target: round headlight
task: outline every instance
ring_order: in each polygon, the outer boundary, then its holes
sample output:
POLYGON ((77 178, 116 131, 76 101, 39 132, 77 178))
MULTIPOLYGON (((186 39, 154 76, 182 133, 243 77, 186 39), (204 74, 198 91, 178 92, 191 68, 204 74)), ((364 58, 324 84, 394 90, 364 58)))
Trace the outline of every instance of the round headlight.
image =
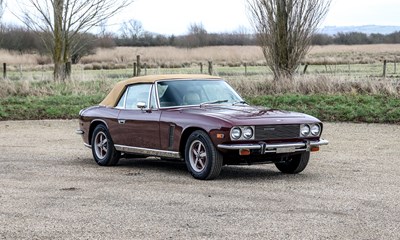
POLYGON ((310 127, 307 125, 302 125, 301 128, 301 135, 304 136, 308 136, 310 133, 310 127))
POLYGON ((241 137, 241 133, 242 133, 240 128, 236 127, 232 129, 231 132, 231 138, 235 140, 239 139, 241 137))
POLYGON ((253 136, 253 129, 250 127, 247 127, 243 128, 243 137, 246 139, 251 139, 253 136))
POLYGON ((319 124, 316 124, 312 126, 310 132, 311 130, 311 134, 314 136, 318 136, 320 133, 320 128, 319 124))

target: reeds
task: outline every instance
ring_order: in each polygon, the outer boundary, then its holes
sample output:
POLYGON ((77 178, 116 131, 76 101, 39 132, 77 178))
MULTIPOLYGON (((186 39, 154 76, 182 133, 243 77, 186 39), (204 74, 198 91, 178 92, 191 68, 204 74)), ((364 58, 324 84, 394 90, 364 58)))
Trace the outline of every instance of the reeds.
POLYGON ((279 81, 274 81, 272 77, 264 76, 253 77, 252 79, 240 77, 230 76, 229 79, 229 83, 240 93, 245 96, 254 96, 271 95, 291 93, 308 95, 309 94, 363 94, 388 95, 400 97, 400 80, 377 79, 373 78, 361 80, 351 79, 343 77, 315 76, 298 76, 291 80, 287 79, 282 79, 279 81))
MULTIPOLYGON (((379 79, 373 78, 360 80, 341 77, 317 76, 300 76, 296 77, 292 80, 285 79, 277 82, 273 80, 271 76, 264 75, 244 76, 233 75, 226 76, 226 80, 243 96, 255 96, 285 94, 290 93, 307 95, 312 94, 361 94, 388 95, 396 97, 400 97, 400 80, 379 79)), ((18 81, 0 80, 0 98, 12 96, 41 96, 64 95, 80 95, 107 94, 112 87, 119 79, 114 80, 98 78, 100 80, 89 80, 83 81, 79 80, 62 83, 55 83, 51 81, 34 81, 22 80, 18 81)))
MULTIPOLYGON (((118 47, 111 49, 97 49, 95 54, 83 57, 80 62, 85 69, 118 69, 130 67, 136 59, 137 54, 141 56, 142 63, 146 63, 149 68, 175 68, 186 67, 203 62, 212 61, 216 64, 223 66, 237 66, 245 63, 249 66, 257 66, 265 64, 265 60, 261 50, 258 46, 210 46, 212 47, 192 48, 160 47, 118 47)), ((400 44, 376 44, 374 45, 341 45, 313 46, 304 60, 304 63, 319 65, 332 64, 352 64, 377 63, 386 60, 390 62, 400 61, 400 44)), ((34 71, 40 70, 44 67, 51 68, 51 57, 37 54, 15 52, 6 50, 0 50, 0 63, 7 63, 11 70, 16 70, 20 67, 34 71)))

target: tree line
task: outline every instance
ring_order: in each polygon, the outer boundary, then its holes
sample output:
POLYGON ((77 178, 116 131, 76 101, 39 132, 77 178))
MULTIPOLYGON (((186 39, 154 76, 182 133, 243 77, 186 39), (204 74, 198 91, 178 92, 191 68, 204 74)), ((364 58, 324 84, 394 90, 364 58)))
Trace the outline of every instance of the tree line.
POLYGON ((334 44, 339 45, 349 45, 372 44, 396 44, 400 43, 400 31, 398 31, 388 34, 382 34, 376 33, 368 34, 360 32, 338 33, 334 35, 320 34, 314 34, 312 41, 312 45, 330 45, 334 44))
MULTIPOLYGON (((189 32, 188 34, 178 36, 172 35, 168 36, 144 31, 139 34, 120 34, 120 35, 109 33, 96 34, 88 33, 81 34, 80 38, 87 43, 80 51, 77 55, 83 56, 94 53, 95 48, 112 48, 118 46, 133 46, 137 47, 150 46, 169 46, 189 48, 212 46, 220 46, 225 45, 229 46, 236 45, 257 45, 256 35, 245 32, 219 33, 208 33, 205 31, 189 32)), ((24 27, 18 26, 3 26, 0 27, 0 48, 24 53, 29 52, 35 52, 41 54, 48 54, 47 50, 38 34, 24 27)), ((388 34, 367 34, 359 32, 351 32, 349 33, 339 33, 335 35, 319 34, 314 34, 312 38, 312 45, 333 45, 331 44, 344 45, 373 44, 400 44, 400 32, 395 32, 388 34)), ((78 56, 72 56, 73 63, 80 61, 78 56)))

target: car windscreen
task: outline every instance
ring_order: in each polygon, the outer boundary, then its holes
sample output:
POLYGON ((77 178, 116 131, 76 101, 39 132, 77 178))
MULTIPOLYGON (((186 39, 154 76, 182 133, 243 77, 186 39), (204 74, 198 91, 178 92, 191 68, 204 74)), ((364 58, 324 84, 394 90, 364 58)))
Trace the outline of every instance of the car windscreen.
POLYGON ((160 107, 166 107, 187 106, 198 105, 208 103, 222 103, 231 104, 243 101, 241 97, 235 92, 229 84, 222 80, 168 80, 164 81, 157 82, 157 87, 160 107))

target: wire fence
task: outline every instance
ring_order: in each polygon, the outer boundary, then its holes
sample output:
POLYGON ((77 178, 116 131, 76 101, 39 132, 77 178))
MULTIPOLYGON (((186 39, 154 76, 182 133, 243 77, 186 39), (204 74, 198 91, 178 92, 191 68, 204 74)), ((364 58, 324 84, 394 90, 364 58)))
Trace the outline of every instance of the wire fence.
MULTIPOLYGON (((71 79, 76 80, 117 79, 124 79, 139 75, 170 74, 207 74, 223 76, 253 76, 272 77, 272 73, 268 67, 264 66, 252 66, 245 63, 239 64, 235 66, 229 66, 208 61, 204 63, 196 63, 180 67, 169 68, 162 64, 155 66, 148 67, 145 63, 141 63, 139 69, 137 64, 115 65, 111 67, 106 65, 94 69, 89 68, 85 65, 73 65, 72 70, 71 79)), ((302 65, 296 70, 296 75, 309 76, 347 77, 359 79, 366 78, 383 78, 400 79, 400 72, 396 62, 388 62, 384 61, 383 63, 360 64, 348 64, 302 65)), ((36 66, 21 65, 15 66, 8 66, 5 62, 2 67, 2 79, 16 80, 52 81, 53 77, 53 71, 52 66, 48 65, 36 66)))

